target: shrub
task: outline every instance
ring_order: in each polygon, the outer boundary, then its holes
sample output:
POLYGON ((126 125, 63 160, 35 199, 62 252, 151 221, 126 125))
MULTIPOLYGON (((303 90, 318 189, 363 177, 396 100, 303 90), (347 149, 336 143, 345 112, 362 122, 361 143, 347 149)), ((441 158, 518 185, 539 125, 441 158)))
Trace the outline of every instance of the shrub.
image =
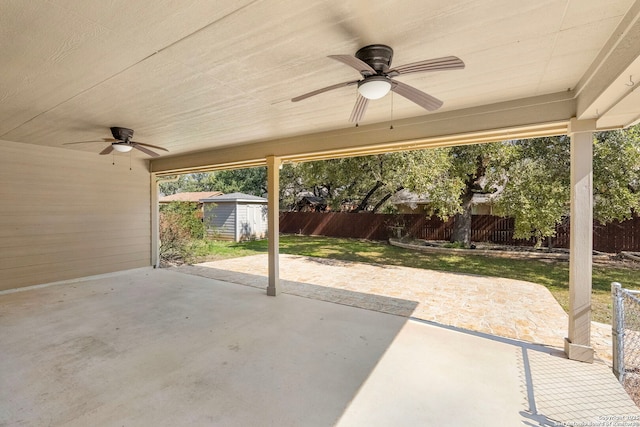
POLYGON ((200 218, 197 203, 183 202, 173 202, 160 207, 159 225, 160 237, 160 257, 162 262, 177 263, 182 263, 187 262, 191 259, 190 248, 194 240, 203 239, 206 232, 204 224, 200 218))

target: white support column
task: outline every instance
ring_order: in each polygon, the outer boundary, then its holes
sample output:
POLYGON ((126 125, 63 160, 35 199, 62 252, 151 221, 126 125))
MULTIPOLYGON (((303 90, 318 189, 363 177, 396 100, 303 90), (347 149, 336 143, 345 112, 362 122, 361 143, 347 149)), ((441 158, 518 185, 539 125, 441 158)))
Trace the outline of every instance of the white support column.
POLYGON ((159 268, 160 259, 160 255, 159 253, 160 249, 159 226, 159 185, 157 177, 155 173, 151 173, 150 175, 151 183, 150 181, 151 217, 151 265, 155 268, 159 268))
POLYGON ((269 278, 267 290, 267 295, 272 296, 277 296, 280 292, 279 269, 279 172, 281 161, 279 157, 271 156, 267 156, 268 192, 268 264, 269 278))
POLYGON ((570 236, 569 313, 568 336, 565 340, 565 351, 569 359, 592 363, 594 352, 590 342, 591 326, 592 257, 593 211, 593 193, 592 184, 593 166, 592 162, 593 142, 593 132, 596 127, 595 120, 587 120, 579 121, 574 118, 570 122, 568 132, 571 139, 571 177, 570 236))

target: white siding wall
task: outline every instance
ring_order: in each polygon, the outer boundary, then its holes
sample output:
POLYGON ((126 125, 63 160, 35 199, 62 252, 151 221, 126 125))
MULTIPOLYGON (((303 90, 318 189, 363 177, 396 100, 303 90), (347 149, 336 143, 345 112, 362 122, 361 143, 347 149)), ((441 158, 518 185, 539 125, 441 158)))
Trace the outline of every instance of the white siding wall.
POLYGON ((246 240, 250 238, 251 232, 250 225, 248 222, 247 212, 248 208, 246 204, 239 204, 237 209, 238 215, 238 240, 246 240))
POLYGON ((223 239, 234 240, 235 236, 236 216, 235 203, 223 203, 214 204, 209 203, 205 204, 205 211, 204 216, 206 225, 209 230, 214 232, 216 237, 223 239))
POLYGON ((266 206, 261 204, 245 204, 239 207, 239 210, 242 214, 240 224, 240 235, 242 239, 257 238, 261 238, 265 237, 267 229, 266 212, 266 206))
POLYGON ((210 203, 206 204, 204 218, 209 232, 221 239, 232 240, 245 240, 253 238, 262 238, 266 236, 267 227, 266 212, 266 205, 250 203, 250 204, 240 202, 237 205, 233 202, 219 202, 214 205, 210 203))
MULTIPOLYGON (((135 153, 130 171, 128 155, 116 155, 116 166, 112 165, 112 157, 85 152, 0 141, 0 290, 9 289, 104 273, 150 265, 150 177, 145 160, 135 153)), ((97 144, 96 151, 102 147, 97 144)))

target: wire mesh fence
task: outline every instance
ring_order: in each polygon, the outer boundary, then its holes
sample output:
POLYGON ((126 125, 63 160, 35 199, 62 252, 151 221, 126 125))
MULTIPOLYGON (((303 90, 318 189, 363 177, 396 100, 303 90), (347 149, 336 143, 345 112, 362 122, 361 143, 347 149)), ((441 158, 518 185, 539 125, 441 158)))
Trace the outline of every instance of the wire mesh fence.
POLYGON ((613 309, 612 335, 613 339, 613 371, 627 392, 637 405, 640 406, 640 291, 634 291, 622 288, 621 284, 613 282, 611 286, 612 291, 613 309))

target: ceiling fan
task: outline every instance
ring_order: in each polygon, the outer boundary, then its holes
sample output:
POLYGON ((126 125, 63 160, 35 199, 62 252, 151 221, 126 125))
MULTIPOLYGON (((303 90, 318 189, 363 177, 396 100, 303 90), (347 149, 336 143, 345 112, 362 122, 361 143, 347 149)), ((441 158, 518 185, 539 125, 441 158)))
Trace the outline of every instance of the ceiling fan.
POLYGON ((463 69, 466 65, 458 57, 450 56, 420 61, 396 67, 390 68, 394 49, 386 45, 372 44, 359 49, 354 56, 348 55, 331 55, 327 57, 341 62, 357 70, 361 74, 362 79, 348 81, 323 88, 292 98, 291 102, 297 102, 318 94, 343 87, 357 84, 358 97, 349 120, 356 123, 361 121, 365 113, 369 101, 384 97, 391 90, 429 111, 434 111, 443 105, 442 101, 411 86, 393 79, 395 77, 414 73, 436 71, 463 69))
POLYGON ((68 143, 62 145, 68 145, 88 143, 99 142, 108 142, 112 143, 98 154, 102 155, 110 154, 112 151, 125 152, 129 152, 134 148, 153 157, 157 157, 160 155, 145 147, 150 147, 168 152, 167 149, 157 146, 149 144, 132 141, 134 131, 131 129, 120 127, 112 127, 110 128, 113 138, 103 138, 102 140, 92 141, 84 141, 68 143))

